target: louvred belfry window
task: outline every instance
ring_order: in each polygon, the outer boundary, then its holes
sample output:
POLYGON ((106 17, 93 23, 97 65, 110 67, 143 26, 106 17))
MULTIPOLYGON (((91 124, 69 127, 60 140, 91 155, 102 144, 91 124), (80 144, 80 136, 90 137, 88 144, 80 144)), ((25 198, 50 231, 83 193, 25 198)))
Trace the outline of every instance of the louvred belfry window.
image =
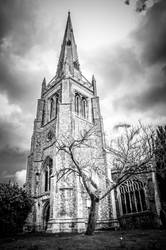
POLYGON ((50 120, 54 117, 54 113, 53 115, 54 111, 54 100, 55 99, 51 98, 50 103, 50 120))
POLYGON ((50 100, 50 120, 54 119, 57 115, 58 111, 59 97, 60 96, 56 93, 50 100))
POLYGON ((79 114, 79 95, 77 94, 75 94, 75 111, 78 116, 79 114))
POLYGON ((86 97, 81 95, 82 94, 76 93, 75 96, 74 104, 75 106, 75 113, 79 116, 83 118, 87 118, 87 109, 88 111, 87 103, 87 99, 86 97))
POLYGON ((83 118, 86 118, 86 100, 87 99, 83 98, 82 99, 81 105, 82 104, 81 106, 82 110, 82 114, 83 118))
POLYGON ((59 95, 57 93, 56 95, 55 99, 56 97, 55 102, 55 106, 56 104, 55 109, 55 118, 57 116, 58 110, 59 99, 59 95))

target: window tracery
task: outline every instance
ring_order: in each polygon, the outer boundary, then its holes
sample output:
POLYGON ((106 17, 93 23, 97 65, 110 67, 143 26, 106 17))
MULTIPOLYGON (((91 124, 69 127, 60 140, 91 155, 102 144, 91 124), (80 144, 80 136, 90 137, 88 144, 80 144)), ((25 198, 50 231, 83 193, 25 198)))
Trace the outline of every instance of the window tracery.
POLYGON ((55 99, 55 118, 57 116, 58 110, 59 99, 59 95, 57 93, 55 96, 56 101, 55 99))
POLYGON ((78 116, 79 114, 79 95, 77 93, 75 96, 75 111, 78 116))
POLYGON ((59 96, 57 93, 52 97, 51 96, 50 103, 50 120, 54 119, 57 115, 58 111, 59 96))
POLYGON ((53 162, 51 158, 49 157, 48 157, 45 162, 44 165, 43 171, 44 187, 44 192, 50 191, 51 187, 51 180, 52 170, 53 162))
POLYGON ((119 200, 122 212, 122 214, 127 214, 131 213, 142 212, 147 210, 146 198, 145 195, 144 183, 137 179, 130 179, 120 185, 119 190, 119 196, 120 194, 119 200))
POLYGON ((50 121, 52 119, 54 114, 53 113, 54 109, 53 111, 54 107, 54 98, 51 98, 50 103, 50 121))
POLYGON ((88 108, 87 107, 87 98, 77 93, 75 95, 75 112, 77 115, 82 117, 86 119, 87 117, 88 108))

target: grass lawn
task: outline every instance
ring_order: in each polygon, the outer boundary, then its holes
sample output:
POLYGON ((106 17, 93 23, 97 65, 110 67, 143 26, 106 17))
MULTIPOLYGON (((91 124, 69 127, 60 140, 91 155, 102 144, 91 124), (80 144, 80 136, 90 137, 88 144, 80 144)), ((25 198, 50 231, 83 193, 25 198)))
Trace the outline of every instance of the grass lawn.
POLYGON ((97 232, 92 236, 87 236, 83 234, 37 234, 37 233, 21 235, 13 238, 0 239, 0 250, 19 250, 23 249, 32 250, 92 250, 130 249, 130 250, 135 249, 143 250, 144 249, 158 249, 166 250, 166 230, 155 230, 143 230, 121 231, 107 231, 97 232))

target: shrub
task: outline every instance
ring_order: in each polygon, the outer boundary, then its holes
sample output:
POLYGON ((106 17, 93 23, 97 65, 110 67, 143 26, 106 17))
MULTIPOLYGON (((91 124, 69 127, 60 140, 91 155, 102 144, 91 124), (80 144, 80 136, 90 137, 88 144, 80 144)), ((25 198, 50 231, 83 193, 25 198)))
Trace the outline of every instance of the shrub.
POLYGON ((32 199, 23 188, 20 187, 16 184, 10 184, 0 183, 0 235, 2 236, 11 234, 15 234, 22 231, 25 221, 31 209, 33 203, 32 199))

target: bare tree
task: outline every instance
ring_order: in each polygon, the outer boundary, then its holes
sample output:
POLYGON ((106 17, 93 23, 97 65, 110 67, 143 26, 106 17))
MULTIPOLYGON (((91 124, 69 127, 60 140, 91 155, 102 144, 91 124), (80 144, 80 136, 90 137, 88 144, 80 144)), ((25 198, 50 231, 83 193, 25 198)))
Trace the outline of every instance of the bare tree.
POLYGON ((130 176, 140 174, 151 172, 151 166, 153 166, 155 149, 154 145, 155 135, 155 130, 152 130, 152 128, 147 126, 143 126, 139 121, 139 125, 136 127, 130 126, 132 127, 125 127, 123 134, 118 137, 110 144, 108 148, 108 152, 112 155, 112 163, 114 171, 116 171, 118 175, 117 181, 118 183, 129 178, 130 176))
POLYGON ((89 158, 87 155, 87 159, 83 159, 81 155, 85 158, 85 152, 83 153, 85 149, 87 153, 87 148, 94 150, 94 145, 93 140, 96 135, 96 127, 92 127, 92 128, 84 132, 83 134, 76 138, 61 136, 61 138, 57 139, 56 145, 58 152, 62 151, 70 157, 71 163, 67 168, 60 169, 57 173, 57 182, 66 175, 73 173, 80 177, 79 178, 91 200, 91 205, 89 214, 88 223, 86 234, 89 235, 93 234, 95 229, 96 219, 96 209, 97 203, 104 199, 111 191, 128 179, 133 175, 146 173, 152 170, 147 166, 150 164, 153 157, 153 130, 149 130, 141 125, 137 128, 130 128, 125 130, 125 133, 105 149, 104 150, 108 153, 112 155, 113 161, 113 166, 114 172, 116 169, 117 177, 114 182, 111 178, 99 163, 97 158, 89 158), (101 188, 96 180, 96 175, 97 173, 97 178, 101 178, 101 174, 105 176, 107 184, 104 189, 101 188))
POLYGON ((103 169, 99 167, 95 158, 88 158, 92 156, 91 155, 88 157, 88 151, 87 149, 91 150, 95 150, 93 141, 96 134, 96 127, 93 127, 81 134, 77 138, 62 136, 57 140, 56 145, 58 150, 57 154, 61 151, 65 152, 69 157, 72 163, 66 168, 60 169, 57 173, 57 182, 66 175, 74 173, 78 176, 81 183, 84 187, 91 200, 91 204, 88 222, 88 226, 86 232, 86 234, 90 235, 94 232, 95 228, 96 216, 96 206, 100 199, 99 195, 100 191, 101 191, 96 182, 94 177, 94 173, 97 173, 99 176, 99 170, 103 172, 103 169), (86 154, 86 159, 84 158, 86 154))

